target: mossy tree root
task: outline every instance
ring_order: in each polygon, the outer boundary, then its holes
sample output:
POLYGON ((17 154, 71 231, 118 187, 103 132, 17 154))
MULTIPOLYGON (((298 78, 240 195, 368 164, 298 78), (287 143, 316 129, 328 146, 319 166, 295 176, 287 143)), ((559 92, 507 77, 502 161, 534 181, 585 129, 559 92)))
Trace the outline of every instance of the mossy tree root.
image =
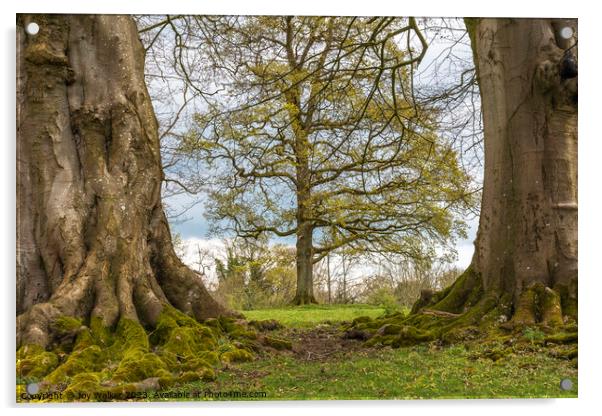
POLYGON ((389 345, 393 347, 406 346, 435 340, 446 343, 459 342, 484 337, 498 337, 510 333, 521 334, 526 328, 537 327, 553 339, 554 334, 564 333, 563 339, 576 339, 576 309, 573 304, 573 298, 567 297, 571 290, 561 288, 556 290, 537 282, 525 287, 516 298, 510 293, 500 293, 484 290, 479 274, 468 268, 451 286, 437 293, 425 290, 408 315, 397 313, 374 319, 363 317, 357 318, 346 328, 345 337, 367 340, 367 345, 389 345))
POLYGON ((78 392, 95 393, 121 393, 170 387, 175 384, 198 380, 209 381, 215 379, 216 371, 221 364, 252 360, 262 344, 274 348, 290 348, 289 341, 260 336, 243 321, 230 317, 210 318, 201 323, 169 305, 165 305, 154 328, 149 331, 136 321, 121 318, 115 328, 106 327, 100 318, 92 318, 86 325, 78 318, 62 316, 52 321, 52 329, 65 342, 53 345, 51 351, 35 344, 24 345, 17 351, 17 376, 22 382, 37 381, 44 391, 64 391, 67 401, 79 397, 78 392))

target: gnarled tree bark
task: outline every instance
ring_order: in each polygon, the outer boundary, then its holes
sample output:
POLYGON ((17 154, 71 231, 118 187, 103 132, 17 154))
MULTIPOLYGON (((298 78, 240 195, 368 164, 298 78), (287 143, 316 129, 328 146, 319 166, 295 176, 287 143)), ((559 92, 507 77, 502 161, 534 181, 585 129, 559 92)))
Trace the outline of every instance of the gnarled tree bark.
POLYGON ((87 320, 96 317, 108 328, 124 317, 152 327, 165 305, 171 305, 200 320, 229 312, 209 295, 198 275, 180 262, 173 249, 168 225, 161 203, 162 170, 156 120, 144 79, 144 53, 135 24, 130 17, 110 15, 19 15, 17 21, 17 312, 17 345, 32 344, 47 346, 52 340, 51 322, 59 316, 70 316, 87 320), (25 34, 24 27, 33 20, 40 25, 40 32, 34 36, 25 34))
POLYGON ((483 193, 479 228, 471 267, 451 288, 432 299, 419 301, 413 312, 425 308, 463 314, 480 303, 482 315, 503 301, 509 322, 506 326, 538 324, 555 325, 562 324, 563 316, 577 318, 577 117, 576 20, 544 19, 467 19, 467 27, 471 38, 481 95, 484 128, 485 162, 483 193), (565 27, 564 33, 572 36, 566 39, 560 34, 565 27), (575 66, 567 71, 566 65, 575 66))
POLYGON ((473 263, 475 271, 481 275, 484 289, 512 294, 515 311, 522 313, 514 320, 539 321, 545 319, 532 309, 520 311, 529 288, 538 283, 562 294, 565 312, 576 316, 577 264, 577 73, 567 78, 560 75, 564 62, 575 50, 575 39, 562 39, 561 31, 566 27, 576 34, 576 21, 543 19, 483 19, 476 24, 474 36, 485 127, 485 182, 479 229, 473 263))

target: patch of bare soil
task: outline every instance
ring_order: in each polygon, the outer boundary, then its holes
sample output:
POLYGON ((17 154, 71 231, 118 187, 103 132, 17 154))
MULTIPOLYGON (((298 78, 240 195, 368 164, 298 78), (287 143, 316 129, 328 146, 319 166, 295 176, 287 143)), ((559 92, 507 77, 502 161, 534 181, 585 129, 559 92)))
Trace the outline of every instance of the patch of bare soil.
POLYGON ((362 351, 368 350, 360 340, 343 338, 342 333, 338 325, 328 325, 322 324, 310 329, 290 329, 284 334, 293 344, 292 354, 299 360, 312 361, 324 361, 336 358, 341 358, 362 351))

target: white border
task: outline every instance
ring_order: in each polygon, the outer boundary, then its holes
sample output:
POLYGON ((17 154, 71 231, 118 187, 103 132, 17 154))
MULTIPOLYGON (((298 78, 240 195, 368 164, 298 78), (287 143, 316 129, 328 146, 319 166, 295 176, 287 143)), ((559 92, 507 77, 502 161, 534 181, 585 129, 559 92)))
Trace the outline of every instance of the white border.
POLYGON ((510 413, 536 412, 548 415, 589 414, 602 396, 597 389, 600 384, 600 300, 602 278, 599 249, 601 236, 599 207, 601 140, 598 123, 601 92, 600 31, 600 16, 590 2, 560 1, 530 2, 523 0, 506 0, 499 2, 444 0, 413 1, 395 0, 346 0, 306 0, 294 2, 271 0, 215 0, 211 1, 155 0, 138 1, 108 0, 94 3, 62 0, 30 0, 26 2, 2 1, 2 44, 4 53, 0 79, 3 85, 2 108, 0 115, 5 130, 1 153, 2 201, 0 263, 3 267, 2 309, 4 321, 3 331, 6 342, 1 343, 4 362, 1 387, 3 407, 7 407, 8 413, 69 415, 74 414, 103 414, 110 409, 148 415, 162 415, 182 410, 224 415, 235 414, 263 415, 267 413, 293 415, 340 412, 347 415, 364 414, 374 407, 377 412, 384 412, 457 415, 484 414, 506 416, 510 413), (61 13, 154 13, 366 15, 571 17, 579 17, 580 47, 580 84, 579 151, 580 225, 579 229, 581 278, 580 285, 579 399, 537 400, 491 400, 375 402, 281 402, 165 404, 120 404, 89 406, 82 405, 62 406, 55 405, 20 407, 14 406, 15 214, 15 16, 16 12, 61 13))

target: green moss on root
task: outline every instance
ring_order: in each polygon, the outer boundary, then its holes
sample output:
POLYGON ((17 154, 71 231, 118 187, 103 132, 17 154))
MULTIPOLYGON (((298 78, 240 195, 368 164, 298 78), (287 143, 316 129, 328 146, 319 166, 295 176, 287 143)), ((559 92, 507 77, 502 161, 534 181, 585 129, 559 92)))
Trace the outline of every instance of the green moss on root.
POLYGON ((473 271, 472 267, 468 267, 456 280, 449 288, 433 299, 436 303, 433 304, 431 308, 436 310, 454 313, 462 313, 467 308, 473 305, 480 299, 482 292, 481 278, 479 274, 473 271))
POLYGON ((521 331, 529 327, 539 328, 553 340, 572 339, 573 335, 558 335, 559 331, 569 333, 576 332, 576 324, 572 322, 564 323, 562 300, 564 295, 540 283, 534 283, 522 291, 516 304, 513 305, 511 293, 500 295, 496 293, 483 291, 480 276, 469 268, 450 288, 436 294, 423 294, 418 306, 413 307, 414 312, 407 316, 400 314, 372 319, 364 318, 355 320, 344 328, 344 336, 360 339, 368 338, 367 345, 389 345, 393 347, 405 346, 433 341, 452 343, 478 339, 499 340, 506 339, 510 333, 520 337, 521 331), (350 336, 357 334, 362 336, 350 336))
POLYGON ((56 368, 59 362, 58 356, 53 352, 46 351, 41 347, 37 345, 25 345, 18 350, 16 356, 16 371, 18 376, 22 378, 29 378, 35 380, 41 379, 44 376, 56 368))
POLYGON ((448 329, 447 331, 442 331, 440 335, 440 339, 446 344, 452 344, 460 342, 469 341, 475 340, 483 334, 481 330, 478 326, 471 325, 469 326, 462 326, 448 329))
POLYGON ((561 304, 563 315, 567 317, 568 320, 577 321, 578 317, 577 290, 578 292, 577 282, 576 278, 568 284, 556 284, 553 289, 558 293, 561 299, 561 304))
POLYGON ((250 352, 244 349, 234 348, 233 349, 225 352, 221 354, 221 360, 227 363, 238 362, 244 362, 251 361, 255 358, 250 352))
POLYGON ((172 353, 181 358, 193 357, 199 353, 215 349, 217 344, 214 336, 208 329, 200 327, 179 327, 172 330, 166 341, 161 348, 161 351, 172 353))
POLYGON ((120 362, 118 367, 113 375, 113 380, 119 382, 133 382, 143 380, 152 377, 159 377, 164 376, 167 370, 167 366, 161 358, 155 354, 136 348, 130 348, 124 355, 120 362))
POLYGON ((264 344, 275 349, 280 350, 291 350, 292 348, 292 342, 288 340, 280 338, 275 337, 265 336, 264 339, 264 344))
POLYGON ((539 304, 540 308, 539 313, 541 322, 550 327, 558 327, 563 325, 563 319, 560 294, 548 287, 545 287, 539 291, 539 304))
POLYGON ((115 341, 110 348, 113 350, 120 350, 125 352, 131 349, 139 349, 144 351, 148 351, 150 346, 148 336, 142 325, 135 321, 128 319, 120 319, 115 332, 115 341))
MULTIPOLYGON (((69 338, 72 344, 68 350, 46 351, 41 346, 31 345, 22 346, 17 353, 17 375, 22 379, 42 380, 41 387, 47 391, 63 391, 73 399, 79 391, 113 393, 136 391, 137 389, 165 387, 180 383, 184 378, 207 381, 216 379, 215 369, 222 363, 244 362, 254 359, 253 351, 262 348, 256 331, 248 327, 244 321, 227 318, 208 320, 202 323, 167 305, 158 318, 155 328, 150 333, 138 322, 122 318, 114 328, 106 327, 99 318, 92 318, 87 326, 77 318, 62 317, 53 323, 58 337, 69 338)), ((287 340, 273 338, 272 345, 287 348, 291 345, 287 340)))
POLYGON ((387 323, 378 329, 377 333, 380 335, 392 335, 399 334, 401 331, 403 327, 400 325, 392 323, 387 323))
POLYGON ((577 345, 573 347, 565 350, 561 352, 557 355, 557 357, 572 360, 577 358, 578 356, 578 350, 577 345))
POLYGON ((44 379, 47 382, 53 385, 57 385, 63 383, 70 382, 72 377, 81 373, 100 371, 103 367, 106 360, 102 349, 97 345, 92 345, 92 346, 75 351, 69 355, 66 361, 59 366, 44 379))
POLYGON ((177 378, 176 383, 187 383, 195 381, 212 381, 216 379, 216 376, 214 370, 210 368, 204 368, 194 371, 187 371, 183 373, 177 378))
POLYGON ((104 390, 100 385, 101 377, 98 373, 81 373, 73 376, 72 381, 63 393, 68 400, 72 400, 81 397, 81 392, 90 395, 96 392, 100 392, 104 390))
POLYGON ((356 326, 359 324, 361 324, 373 322, 373 320, 371 317, 367 316, 361 316, 353 319, 351 323, 353 325, 351 326, 356 326))
POLYGON ((531 326, 540 323, 549 327, 558 327, 564 324, 561 296, 559 293, 540 282, 535 282, 522 290, 519 296, 512 319, 508 326, 519 327, 531 326))
POLYGON ((447 329, 477 325, 482 326, 486 324, 482 319, 488 313, 495 308, 498 303, 498 299, 496 295, 492 294, 487 295, 482 297, 474 306, 470 308, 463 314, 444 325, 441 329, 444 333, 447 329))
POLYGON ((269 319, 267 320, 253 320, 249 322, 249 326, 253 327, 260 331, 272 331, 280 329, 284 328, 282 327, 284 326, 277 321, 273 319, 269 319))
POLYGON ((61 337, 67 335, 76 335, 77 333, 83 325, 81 319, 65 316, 61 316, 54 320, 50 325, 52 332, 57 336, 61 337))
POLYGON ((413 326, 405 325, 398 325, 386 324, 387 331, 380 331, 366 342, 366 346, 373 346, 377 345, 390 346, 394 348, 398 348, 404 346, 414 345, 419 343, 431 341, 435 339, 436 335, 433 331, 420 329, 413 326))
POLYGON ((578 336, 577 332, 563 332, 555 334, 544 337, 544 343, 557 344, 569 344, 578 342, 578 336))
POLYGON ((180 368, 184 371, 195 371, 201 369, 211 369, 214 365, 205 359, 201 358, 196 358, 196 357, 187 360, 181 364, 180 368))
POLYGON ((89 330, 92 337, 95 343, 102 346, 106 346, 110 345, 113 341, 113 334, 110 328, 105 325, 100 317, 91 317, 89 325, 89 330))
POLYGON ((436 337, 436 333, 432 331, 419 329, 412 326, 403 326, 399 334, 395 339, 391 345, 392 347, 397 348, 395 347, 414 345, 420 343, 434 340, 436 337))

